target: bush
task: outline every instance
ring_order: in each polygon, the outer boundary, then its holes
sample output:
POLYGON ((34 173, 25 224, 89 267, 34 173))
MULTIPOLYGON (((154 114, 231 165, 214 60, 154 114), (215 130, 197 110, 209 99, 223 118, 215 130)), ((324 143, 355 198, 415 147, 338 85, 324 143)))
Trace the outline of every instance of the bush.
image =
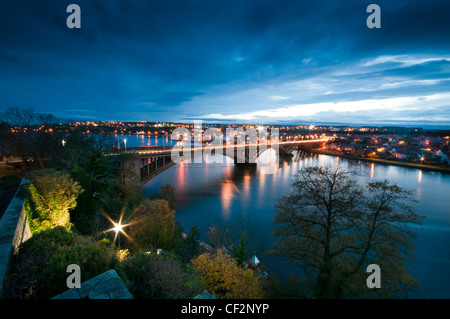
POLYGON ((85 281, 110 269, 115 268, 120 273, 119 264, 114 247, 106 240, 97 241, 90 237, 80 236, 67 231, 64 227, 56 227, 56 228, 40 232, 21 245, 18 253, 11 266, 11 273, 7 281, 6 297, 16 299, 37 299, 50 298, 67 290, 66 281, 70 274, 66 272, 68 264, 78 264, 81 269, 81 282, 85 281))
POLYGON ((81 270, 81 283, 111 269, 119 268, 119 262, 114 247, 107 239, 96 241, 89 237, 78 236, 73 246, 63 246, 53 255, 48 264, 47 263, 38 276, 38 291, 39 295, 45 298, 50 298, 68 289, 66 284, 66 280, 69 275, 66 270, 68 265, 73 264, 79 265, 81 270))
POLYGON ((194 259, 192 263, 197 270, 199 272, 206 289, 217 298, 236 299, 255 299, 262 298, 264 294, 262 286, 254 274, 252 270, 245 270, 237 265, 237 261, 226 253, 223 249, 219 249, 212 253, 206 253, 201 255, 194 259))
POLYGON ((32 172, 30 176, 31 182, 28 188, 28 194, 25 205, 32 233, 37 233, 41 231, 59 226, 65 227, 69 230, 71 226, 69 211, 75 207, 77 203, 77 198, 83 191, 77 182, 73 180, 67 172, 63 171, 57 171, 53 169, 45 169, 32 172))
POLYGON ((199 241, 200 237, 198 227, 193 225, 189 234, 188 233, 185 239, 181 234, 182 231, 179 227, 178 229, 180 233, 179 236, 177 233, 177 242, 173 250, 176 254, 180 257, 183 264, 189 264, 193 258, 195 258, 205 250, 201 248, 199 241))
POLYGON ((13 258, 10 275, 6 281, 5 296, 12 299, 19 299, 37 298, 36 291, 38 276, 40 272, 49 261, 54 253, 63 245, 71 245, 77 237, 75 234, 68 232, 64 227, 57 227, 51 230, 44 231, 34 236, 25 242, 20 246, 18 255, 13 258))
POLYGON ((176 230, 175 211, 171 210, 166 200, 146 200, 136 209, 128 230, 129 235, 133 238, 133 247, 135 251, 142 249, 146 250, 150 249, 167 248, 171 248, 175 244, 176 238, 176 230))
POLYGON ((147 253, 144 251, 140 251, 132 257, 125 260, 123 264, 123 269, 128 280, 127 283, 128 288, 135 298, 140 299, 191 299, 196 295, 203 291, 202 283, 198 275, 190 269, 185 269, 180 261, 173 256, 169 255, 158 255, 155 253, 147 253))
POLYGON ((177 206, 175 191, 175 188, 169 184, 167 184, 160 187, 160 191, 157 195, 158 199, 166 200, 168 202, 170 209, 175 210, 176 210, 177 206))

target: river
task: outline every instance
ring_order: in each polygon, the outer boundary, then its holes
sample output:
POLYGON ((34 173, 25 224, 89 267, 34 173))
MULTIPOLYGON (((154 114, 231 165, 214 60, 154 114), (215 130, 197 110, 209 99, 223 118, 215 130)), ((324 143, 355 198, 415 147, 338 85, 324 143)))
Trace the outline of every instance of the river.
MULTIPOLYGON (((428 298, 450 298, 450 174, 430 171, 351 160, 337 157, 316 154, 288 162, 282 162, 275 174, 262 174, 260 168, 238 168, 226 157, 223 164, 191 163, 181 163, 163 172, 144 185, 144 191, 149 197, 154 196, 162 185, 170 184, 176 188, 178 205, 176 218, 187 232, 194 225, 198 225, 203 239, 212 224, 229 223, 238 220, 246 220, 253 236, 254 244, 254 252, 260 260, 271 265, 276 265, 274 271, 280 273, 280 267, 286 267, 285 263, 275 257, 269 257, 264 254, 274 240, 270 233, 273 226, 274 208, 279 198, 291 192, 290 182, 301 167, 329 165, 356 168, 362 172, 362 181, 386 179, 399 186, 413 190, 415 198, 418 200, 417 213, 426 217, 422 226, 414 226, 417 248, 415 252, 417 260, 410 268, 410 274, 421 282, 422 291, 428 298)), ((130 137, 126 140, 131 146, 146 145, 169 145, 170 141, 164 138, 130 137)))

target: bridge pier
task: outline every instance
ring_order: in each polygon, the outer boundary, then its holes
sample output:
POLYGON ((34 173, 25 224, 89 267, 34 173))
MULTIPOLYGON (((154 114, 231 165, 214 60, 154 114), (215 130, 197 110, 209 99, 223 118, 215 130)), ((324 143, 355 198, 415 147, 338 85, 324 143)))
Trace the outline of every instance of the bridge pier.
POLYGON ((257 151, 256 149, 252 152, 251 153, 250 148, 246 147, 242 150, 239 145, 238 147, 234 153, 233 160, 234 158, 234 164, 237 165, 242 165, 246 166, 253 165, 257 165, 256 160, 258 158, 259 152, 258 153, 259 149, 257 151))
POLYGON ((254 162, 250 162, 247 157, 243 163, 242 160, 243 159, 238 159, 236 156, 234 159, 234 164, 238 166, 255 166, 257 165, 256 161, 254 162))

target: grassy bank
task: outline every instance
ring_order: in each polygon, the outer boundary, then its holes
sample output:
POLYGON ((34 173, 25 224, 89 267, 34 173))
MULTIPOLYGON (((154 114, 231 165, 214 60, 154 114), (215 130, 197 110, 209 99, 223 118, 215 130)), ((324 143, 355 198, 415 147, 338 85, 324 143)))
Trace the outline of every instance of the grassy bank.
POLYGON ((311 150, 311 153, 321 154, 339 157, 347 158, 351 159, 388 165, 403 166, 401 167, 413 168, 431 171, 437 171, 445 173, 450 173, 450 166, 446 167, 435 165, 404 162, 395 160, 391 160, 375 158, 363 157, 344 154, 321 150, 311 150))

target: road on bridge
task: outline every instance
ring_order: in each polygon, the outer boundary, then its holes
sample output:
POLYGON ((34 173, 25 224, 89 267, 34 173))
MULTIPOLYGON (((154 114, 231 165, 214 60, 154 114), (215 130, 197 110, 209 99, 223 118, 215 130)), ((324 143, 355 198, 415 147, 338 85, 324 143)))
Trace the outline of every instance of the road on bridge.
MULTIPOLYGON (((238 144, 224 144, 222 147, 226 149, 231 148, 242 148, 243 146, 247 147, 258 146, 261 144, 266 145, 267 149, 273 145, 281 146, 279 145, 286 145, 290 146, 300 144, 310 144, 324 142, 328 142, 332 137, 324 137, 319 139, 313 139, 294 141, 280 141, 276 143, 272 143, 269 141, 266 143, 246 143, 242 145, 238 144)), ((128 154, 151 155, 171 155, 174 146, 165 146, 161 147, 155 146, 142 146, 140 147, 130 147, 126 152, 128 154)), ((214 150, 222 145, 215 145, 208 144, 200 146, 196 146, 192 147, 191 145, 177 144, 176 146, 187 150, 192 152, 209 149, 214 150)), ((105 156, 113 156, 118 155, 116 148, 115 152, 109 153, 104 153, 105 156)), ((120 152, 125 153, 125 151, 120 152)))

